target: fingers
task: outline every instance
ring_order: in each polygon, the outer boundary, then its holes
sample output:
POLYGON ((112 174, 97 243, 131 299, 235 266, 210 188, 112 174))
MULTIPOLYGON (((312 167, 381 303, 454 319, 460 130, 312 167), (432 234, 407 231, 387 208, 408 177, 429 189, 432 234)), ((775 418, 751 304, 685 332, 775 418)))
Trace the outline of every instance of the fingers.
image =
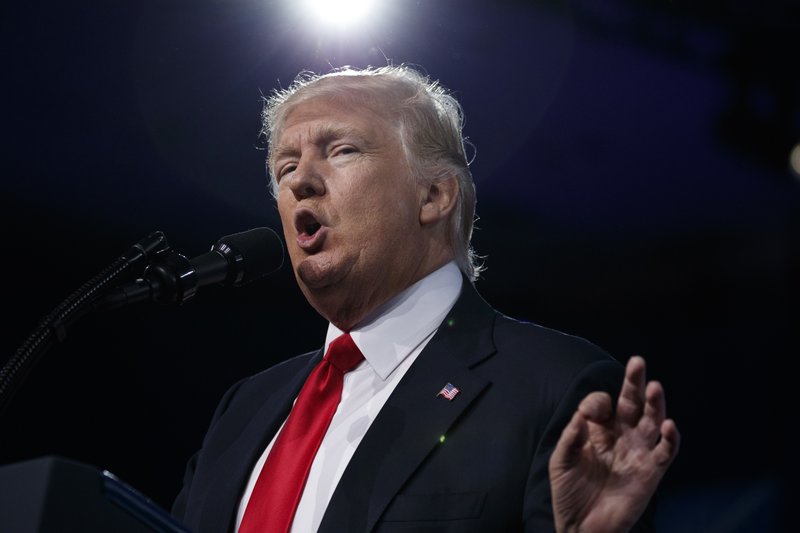
POLYGON ((660 429, 661 439, 654 449, 654 459, 658 465, 665 469, 669 466, 676 456, 679 450, 680 444, 680 434, 674 421, 670 419, 666 419, 661 424, 660 429))
POLYGON ((580 459, 583 448, 589 441, 596 454, 613 449, 651 451, 652 460, 665 470, 677 455, 680 444, 680 434, 674 421, 666 418, 666 400, 663 387, 659 381, 646 382, 645 361, 641 356, 633 356, 626 365, 625 376, 615 411, 611 397, 606 392, 593 392, 584 397, 570 421, 563 431, 551 459, 551 466, 558 465, 565 467, 576 464, 580 459))
POLYGON ((614 412, 611 398, 606 392, 594 392, 587 395, 581 402, 578 407, 578 412, 586 421, 586 431, 587 439, 591 442, 594 449, 600 453, 603 453, 613 448, 617 434, 614 430, 614 412))
POLYGON ((551 470, 554 468, 565 469, 577 463, 580 457, 581 450, 587 439, 587 430, 586 423, 579 411, 576 411, 562 433, 552 454, 549 462, 551 470))
POLYGON ((585 419, 600 424, 604 424, 610 420, 613 416, 613 408, 611 398, 607 393, 601 392, 592 392, 585 397, 578 406, 578 410, 585 419))
POLYGON ((620 422, 636 428, 644 438, 646 443, 653 449, 653 456, 656 463, 665 467, 669 465, 677 454, 680 444, 680 434, 674 421, 666 418, 666 399, 664 389, 660 382, 654 381, 646 382, 644 359, 639 356, 633 356, 626 367, 626 376, 621 393, 617 412, 620 422))
POLYGON ((645 391, 646 400, 643 415, 639 421, 638 427, 644 437, 650 446, 654 446, 660 437, 661 427, 666 415, 666 401, 663 388, 659 382, 652 381, 647 384, 645 391))
POLYGON ((644 412, 644 416, 658 421, 655 425, 660 426, 664 419, 666 411, 666 403, 664 391, 662 385, 657 381, 650 381, 647 385, 645 393, 646 401, 644 412))
MULTIPOLYGON (((555 467, 566 468, 578 462, 584 446, 590 438, 598 440, 596 436, 590 437, 591 430, 590 425, 604 425, 613 418, 613 408, 610 396, 603 392, 594 392, 587 395, 581 402, 567 425, 563 430, 550 461, 551 468, 555 467)), ((607 443, 597 443, 601 445, 607 445, 607 443)))
POLYGON ((617 408, 617 413, 619 421, 622 425, 633 427, 637 425, 644 409, 646 384, 645 379, 645 360, 641 357, 634 354, 629 360, 626 366, 624 380, 620 393, 617 408))

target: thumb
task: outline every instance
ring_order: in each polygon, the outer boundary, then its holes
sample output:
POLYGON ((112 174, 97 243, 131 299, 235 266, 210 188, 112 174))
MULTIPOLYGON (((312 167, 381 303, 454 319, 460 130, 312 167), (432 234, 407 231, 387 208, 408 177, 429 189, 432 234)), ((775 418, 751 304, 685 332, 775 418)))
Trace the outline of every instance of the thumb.
POLYGON ((568 469, 579 461, 582 449, 588 438, 588 430, 586 421, 579 411, 576 411, 567 425, 562 432, 549 461, 549 467, 551 475, 556 471, 568 469))

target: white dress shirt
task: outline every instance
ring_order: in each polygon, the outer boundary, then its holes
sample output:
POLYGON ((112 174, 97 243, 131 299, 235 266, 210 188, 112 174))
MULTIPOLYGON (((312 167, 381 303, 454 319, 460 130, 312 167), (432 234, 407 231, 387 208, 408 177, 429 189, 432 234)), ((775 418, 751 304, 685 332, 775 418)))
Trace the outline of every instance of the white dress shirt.
MULTIPOLYGON (((291 529, 291 533, 309 533, 316 532, 335 489, 348 463, 363 437, 390 395, 426 344, 431 339, 460 294, 462 279, 459 269, 454 262, 450 262, 400 293, 374 312, 349 333, 366 359, 355 368, 345 375, 341 400, 313 462, 291 529)), ((238 530, 258 476, 275 441, 277 433, 255 465, 238 508, 236 526, 238 530)), ((325 352, 333 340, 344 332, 329 323, 325 345, 325 352)))

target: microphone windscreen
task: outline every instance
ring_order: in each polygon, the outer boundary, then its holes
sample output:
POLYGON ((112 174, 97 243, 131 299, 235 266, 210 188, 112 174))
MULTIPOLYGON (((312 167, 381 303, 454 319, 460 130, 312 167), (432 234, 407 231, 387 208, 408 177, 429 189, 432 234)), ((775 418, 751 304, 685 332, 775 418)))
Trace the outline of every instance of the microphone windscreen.
POLYGON ((260 227, 219 238, 214 248, 228 257, 229 261, 234 260, 242 270, 242 276, 235 285, 242 285, 258 279, 279 269, 282 265, 284 257, 284 247, 281 239, 275 231, 266 227, 260 227))

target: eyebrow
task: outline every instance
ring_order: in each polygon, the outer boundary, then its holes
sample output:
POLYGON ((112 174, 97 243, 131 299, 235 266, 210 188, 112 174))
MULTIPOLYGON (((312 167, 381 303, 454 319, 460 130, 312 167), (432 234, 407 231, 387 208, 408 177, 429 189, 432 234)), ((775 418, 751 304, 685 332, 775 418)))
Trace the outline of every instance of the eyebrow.
MULTIPOLYGON (((334 141, 346 138, 353 138, 367 148, 374 146, 374 143, 364 136, 360 130, 352 127, 329 125, 318 125, 313 128, 310 135, 312 143, 318 147, 323 147, 334 141)), ((299 156, 299 151, 295 146, 282 143, 277 146, 272 155, 272 160, 276 161, 281 158, 288 157, 295 157, 299 156)))

